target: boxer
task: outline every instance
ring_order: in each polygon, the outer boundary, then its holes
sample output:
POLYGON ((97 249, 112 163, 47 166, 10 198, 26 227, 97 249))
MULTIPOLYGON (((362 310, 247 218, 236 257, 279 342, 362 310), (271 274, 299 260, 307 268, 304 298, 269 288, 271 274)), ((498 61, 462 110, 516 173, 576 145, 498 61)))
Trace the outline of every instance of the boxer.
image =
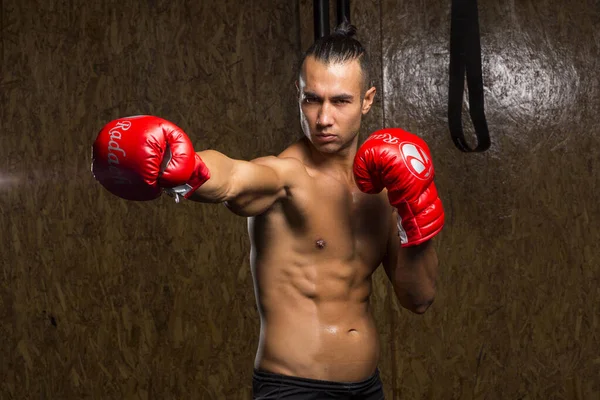
POLYGON ((166 192, 177 199, 223 204, 236 214, 247 217, 251 244, 250 258, 261 328, 254 368, 253 391, 255 399, 382 399, 384 395, 378 369, 379 340, 369 304, 373 272, 382 264, 401 306, 415 313, 424 313, 434 300, 438 262, 432 241, 444 225, 444 211, 434 183, 434 170, 428 145, 417 136, 398 128, 383 129, 374 133, 359 147, 358 140, 362 117, 370 111, 377 89, 370 85, 368 54, 354 36, 356 28, 344 22, 329 36, 319 39, 303 56, 296 86, 303 137, 278 155, 246 161, 232 159, 212 149, 195 152, 187 135, 173 123, 151 116, 139 116, 115 120, 105 126, 94 143, 92 169, 95 176, 104 187, 116 195, 129 200, 151 200, 166 192))

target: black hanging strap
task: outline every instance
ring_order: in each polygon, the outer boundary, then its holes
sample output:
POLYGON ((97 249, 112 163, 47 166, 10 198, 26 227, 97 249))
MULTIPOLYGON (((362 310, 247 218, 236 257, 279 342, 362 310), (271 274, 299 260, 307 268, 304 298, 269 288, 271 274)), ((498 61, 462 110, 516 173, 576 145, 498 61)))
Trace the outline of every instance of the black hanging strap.
POLYGON ((313 6, 314 28, 314 37, 315 41, 318 39, 327 35, 330 33, 329 18, 329 0, 313 0, 313 6))
POLYGON ((345 21, 346 19, 349 23, 350 21, 350 0, 337 0, 336 9, 337 7, 337 23, 338 25, 345 21))
MULTIPOLYGON (((329 34, 330 33, 329 16, 329 0, 313 0, 314 33, 314 37, 315 41, 320 38, 329 34)), ((350 21, 350 0, 337 0, 336 7, 337 25, 341 24, 345 20, 350 21)))
POLYGON ((484 111, 484 97, 481 58, 481 51, 478 15, 477 0, 452 0, 451 17, 450 66, 449 71, 450 75, 449 86, 448 113, 449 127, 453 141, 458 149, 464 152, 482 152, 490 148, 490 137, 484 111), (478 141, 477 145, 474 149, 469 146, 464 137, 462 121, 462 111, 465 71, 466 73, 469 98, 470 114, 478 141))

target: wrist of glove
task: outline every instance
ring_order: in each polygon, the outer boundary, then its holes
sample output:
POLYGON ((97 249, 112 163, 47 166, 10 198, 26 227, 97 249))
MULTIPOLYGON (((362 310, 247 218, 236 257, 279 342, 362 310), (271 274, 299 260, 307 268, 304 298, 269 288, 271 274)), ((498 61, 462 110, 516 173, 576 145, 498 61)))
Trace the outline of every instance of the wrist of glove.
POLYGON ((444 223, 444 212, 441 200, 438 195, 437 189, 433 181, 416 199, 410 200, 396 200, 394 191, 389 191, 388 195, 390 202, 398 211, 397 227, 402 246, 406 247, 418 245, 434 237, 442 230, 444 223))
POLYGON ((195 154, 195 166, 191 176, 185 184, 172 187, 162 187, 163 191, 164 192, 175 199, 176 203, 180 202, 182 198, 188 198, 207 181, 210 179, 210 172, 198 154, 195 154))

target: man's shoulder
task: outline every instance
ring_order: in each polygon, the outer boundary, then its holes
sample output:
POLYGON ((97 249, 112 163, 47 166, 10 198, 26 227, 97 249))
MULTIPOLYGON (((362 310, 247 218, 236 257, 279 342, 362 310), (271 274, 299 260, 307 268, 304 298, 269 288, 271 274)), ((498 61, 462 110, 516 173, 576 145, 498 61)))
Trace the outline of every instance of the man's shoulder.
POLYGON ((283 159, 295 159, 305 165, 305 161, 309 156, 309 151, 307 147, 304 138, 296 141, 283 150, 277 157, 283 159))
POLYGON ((278 173, 298 173, 305 172, 306 170, 304 163, 300 160, 294 157, 284 156, 279 155, 277 156, 266 156, 258 158, 251 160, 251 162, 256 164, 263 165, 267 166, 273 169, 278 173))
POLYGON ((295 183, 299 183, 304 178, 308 178, 309 176, 304 161, 304 157, 299 146, 292 145, 276 156, 267 156, 254 159, 251 162, 258 164, 267 166, 271 168, 288 184, 295 183))

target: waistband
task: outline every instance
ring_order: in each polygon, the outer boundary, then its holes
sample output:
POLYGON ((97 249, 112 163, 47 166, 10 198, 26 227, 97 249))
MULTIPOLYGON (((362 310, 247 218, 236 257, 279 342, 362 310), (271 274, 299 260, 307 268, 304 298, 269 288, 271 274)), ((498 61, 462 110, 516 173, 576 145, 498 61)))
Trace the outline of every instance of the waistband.
POLYGON ((372 375, 364 380, 353 382, 343 382, 319 380, 293 376, 284 375, 255 369, 253 375, 253 379, 262 383, 281 384, 316 390, 334 391, 338 390, 343 391, 359 392, 367 389, 380 382, 380 375, 378 367, 372 375))

